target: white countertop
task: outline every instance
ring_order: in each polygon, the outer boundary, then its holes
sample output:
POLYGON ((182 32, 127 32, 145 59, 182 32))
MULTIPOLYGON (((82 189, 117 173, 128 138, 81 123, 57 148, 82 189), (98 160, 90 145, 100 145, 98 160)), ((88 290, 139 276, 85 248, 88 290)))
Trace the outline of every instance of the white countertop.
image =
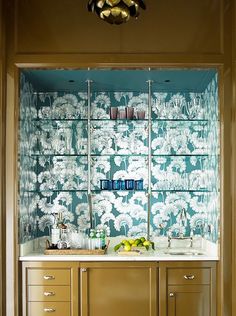
POLYGON ((32 253, 28 255, 19 257, 19 261, 82 261, 140 261, 217 261, 219 260, 218 256, 210 255, 173 255, 158 253, 158 250, 153 252, 148 252, 144 254, 132 256, 128 255, 120 255, 113 253, 114 254, 98 255, 46 255, 38 253, 32 253))
POLYGON ((117 241, 118 240, 112 240, 109 245, 108 252, 104 255, 44 255, 42 245, 44 244, 40 239, 36 242, 30 242, 25 244, 20 247, 20 251, 21 255, 19 258, 20 261, 88 261, 147 261, 219 261, 218 249, 217 245, 207 241, 200 242, 202 246, 200 250, 198 246, 197 242, 193 248, 180 247, 176 247, 176 246, 170 249, 166 248, 165 240, 159 240, 155 243, 160 246, 160 248, 156 247, 156 250, 142 251, 141 254, 130 255, 122 254, 118 254, 114 252, 113 248, 117 241), (200 252, 203 254, 171 254, 165 253, 169 251, 173 251, 177 253, 188 252, 200 252))

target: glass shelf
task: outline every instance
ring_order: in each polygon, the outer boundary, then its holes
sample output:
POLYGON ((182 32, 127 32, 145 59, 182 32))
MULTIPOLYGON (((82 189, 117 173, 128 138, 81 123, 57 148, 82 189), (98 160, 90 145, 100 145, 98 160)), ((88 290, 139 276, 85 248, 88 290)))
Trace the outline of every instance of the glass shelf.
POLYGON ((199 193, 209 193, 214 192, 216 191, 210 190, 206 190, 204 189, 200 190, 184 189, 186 190, 180 189, 154 189, 156 190, 151 190, 151 192, 181 192, 196 193, 194 192, 199 193))
MULTIPOLYGON (((208 119, 183 119, 179 118, 175 119, 161 118, 151 118, 151 121, 154 122, 190 122, 206 122, 211 121, 208 119)), ((128 122, 148 122, 148 119, 112 119, 106 118, 102 119, 92 119, 91 117, 91 121, 110 121, 119 123, 128 122)))
MULTIPOLYGON (((57 157, 86 157, 89 155, 85 154, 55 154, 57 153, 45 154, 41 153, 39 154, 21 154, 21 156, 30 157, 52 157, 50 156, 57 157)), ((208 157, 215 156, 214 154, 151 154, 152 157, 208 157)), ((115 156, 124 157, 148 157, 148 154, 102 154, 97 154, 93 153, 92 152, 91 157, 117 157, 115 156)))
POLYGON ((101 121, 110 121, 115 123, 118 122, 116 123, 121 123, 128 122, 126 123, 132 122, 130 123, 137 122, 146 122, 149 120, 147 119, 115 119, 105 118, 97 119, 99 118, 95 119, 97 118, 91 118, 92 123, 94 120, 94 122, 101 121))
POLYGON ((91 154, 91 157, 148 157, 148 154, 91 154))
POLYGON ((45 154, 41 153, 43 154, 39 153, 41 154, 35 154, 23 155, 21 156, 36 157, 87 157, 87 154, 58 154, 54 153, 50 154, 45 154))
POLYGON ((21 192, 34 193, 36 193, 49 192, 47 193, 54 192, 52 193, 57 192, 85 192, 85 193, 89 191, 85 190, 80 190, 76 189, 66 190, 59 189, 57 190, 51 189, 53 190, 42 190, 38 189, 40 190, 21 190, 21 192))
POLYGON ((114 189, 108 190, 104 190, 98 189, 96 190, 91 190, 91 193, 95 193, 110 192, 118 192, 127 193, 134 192, 132 193, 139 192, 148 192, 147 189, 140 190, 134 189, 136 190, 131 189, 133 190, 112 190, 114 189))
POLYGON ((167 119, 163 118, 152 118, 152 121, 155 122, 207 122, 211 120, 208 119, 169 119, 165 118, 167 119))
MULTIPOLYGON (((212 121, 209 119, 180 119, 157 118, 152 118, 151 121, 154 122, 207 122, 212 121)), ((120 119, 100 118, 90 118, 91 123, 92 122, 104 121, 109 121, 114 122, 121 123, 128 122, 126 123, 133 122, 148 122, 148 119, 120 119)), ((63 118, 35 118, 31 120, 34 121, 38 122, 43 121, 85 121, 85 122, 89 120, 86 118, 70 118, 72 119, 67 118, 61 119, 63 118)), ((219 120, 216 120, 216 122, 219 122, 219 120)))
POLYGON ((204 157, 213 156, 215 155, 205 154, 151 154, 152 157, 204 157))
MULTIPOLYGON (((183 192, 196 193, 194 192, 201 193, 208 193, 215 192, 217 191, 209 190, 203 190, 205 189, 200 190, 188 189, 184 190, 174 189, 157 189, 153 190, 152 188, 151 192, 183 192)), ((67 190, 63 190, 57 189, 59 190, 20 190, 23 192, 33 193, 50 192, 88 192, 88 190, 81 190, 75 189, 67 190)), ((99 189, 95 190, 91 190, 91 193, 111 192, 128 192, 126 193, 133 192, 148 192, 148 190, 147 189, 139 190, 104 190, 99 189)))
POLYGON ((65 119, 59 118, 35 118, 33 119, 32 120, 32 121, 39 122, 44 122, 59 121, 63 121, 61 122, 68 121, 81 121, 85 122, 89 119, 86 118, 80 119, 79 118, 75 119, 71 118, 72 119, 63 118, 65 119))

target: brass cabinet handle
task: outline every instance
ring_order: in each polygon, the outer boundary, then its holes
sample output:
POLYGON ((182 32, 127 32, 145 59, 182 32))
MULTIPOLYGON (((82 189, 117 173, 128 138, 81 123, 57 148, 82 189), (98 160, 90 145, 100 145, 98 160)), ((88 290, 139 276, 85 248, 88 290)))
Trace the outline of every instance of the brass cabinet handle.
POLYGON ((81 272, 87 272, 87 268, 81 268, 81 272))
POLYGON ((44 292, 44 296, 55 296, 55 293, 53 292, 44 292))
POLYGON ((44 308, 44 312, 51 313, 56 311, 56 309, 52 308, 44 308))
POLYGON ((54 276, 50 275, 45 275, 43 278, 46 280, 53 280, 56 278, 54 276))
POLYGON ((170 292, 169 295, 170 297, 174 297, 174 293, 172 292, 170 292))
POLYGON ((184 279, 188 280, 192 280, 196 277, 193 275, 184 275, 184 279))

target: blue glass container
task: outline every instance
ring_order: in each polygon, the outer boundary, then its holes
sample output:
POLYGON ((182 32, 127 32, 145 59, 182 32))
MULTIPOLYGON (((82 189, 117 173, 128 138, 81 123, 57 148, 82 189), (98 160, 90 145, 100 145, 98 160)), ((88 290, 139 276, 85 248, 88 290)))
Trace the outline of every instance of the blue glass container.
POLYGON ((125 189, 128 190, 134 190, 134 183, 135 183, 133 179, 126 179, 125 182, 125 189))
POLYGON ((121 180, 112 180, 112 189, 115 190, 121 190, 121 180))
POLYGON ((110 190, 112 188, 112 184, 111 180, 103 179, 104 180, 100 180, 100 189, 103 190, 110 190))
POLYGON ((135 180, 135 190, 143 190, 144 189, 143 184, 143 179, 139 179, 141 180, 135 180))

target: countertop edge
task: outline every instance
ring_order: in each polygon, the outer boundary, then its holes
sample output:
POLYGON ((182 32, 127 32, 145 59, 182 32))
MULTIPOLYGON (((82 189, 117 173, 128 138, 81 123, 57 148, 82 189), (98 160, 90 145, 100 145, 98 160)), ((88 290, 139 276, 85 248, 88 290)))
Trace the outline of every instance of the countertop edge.
POLYGON ((19 257, 19 261, 46 261, 44 262, 51 261, 82 261, 80 262, 87 261, 118 261, 116 262, 123 261, 219 261, 219 256, 193 255, 155 255, 151 256, 139 255, 135 256, 115 255, 57 255, 29 254, 31 255, 23 256, 19 257))

